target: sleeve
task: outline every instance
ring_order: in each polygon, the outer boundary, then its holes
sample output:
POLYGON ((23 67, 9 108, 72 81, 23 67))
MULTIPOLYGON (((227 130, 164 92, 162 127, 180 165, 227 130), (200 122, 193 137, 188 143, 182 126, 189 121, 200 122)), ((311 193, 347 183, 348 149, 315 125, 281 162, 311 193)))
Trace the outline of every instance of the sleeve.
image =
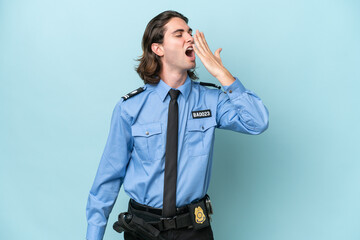
POLYGON ((129 161, 133 143, 129 118, 126 114, 121 112, 121 104, 123 100, 121 100, 115 107, 112 116, 110 130, 106 145, 97 171, 96 176, 89 194, 86 211, 88 225, 86 239, 89 240, 101 240, 103 237, 109 215, 114 205, 125 176, 126 168, 129 161))
POLYGON ((235 82, 228 86, 223 86, 225 92, 219 91, 219 95, 217 107, 216 121, 217 121, 218 128, 231 130, 248 134, 260 134, 268 128, 269 114, 267 109, 264 105, 261 100, 256 94, 245 88, 238 78, 235 77, 235 82))

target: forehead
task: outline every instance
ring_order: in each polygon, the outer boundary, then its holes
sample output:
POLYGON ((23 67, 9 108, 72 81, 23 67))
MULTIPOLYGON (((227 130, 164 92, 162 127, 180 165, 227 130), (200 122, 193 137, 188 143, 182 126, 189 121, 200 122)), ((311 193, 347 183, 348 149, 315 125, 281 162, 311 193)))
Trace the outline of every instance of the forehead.
POLYGON ((187 31, 189 30, 189 26, 187 24, 183 19, 176 17, 175 17, 171 19, 170 20, 165 26, 165 30, 166 29, 165 35, 170 34, 174 31, 178 29, 185 29, 183 30, 187 31))

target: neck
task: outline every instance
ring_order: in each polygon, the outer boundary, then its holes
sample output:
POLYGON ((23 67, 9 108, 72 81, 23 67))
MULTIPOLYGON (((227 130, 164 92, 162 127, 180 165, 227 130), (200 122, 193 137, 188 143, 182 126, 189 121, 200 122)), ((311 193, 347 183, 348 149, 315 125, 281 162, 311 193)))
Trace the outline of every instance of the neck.
POLYGON ((185 83, 186 80, 188 75, 186 69, 185 71, 179 72, 171 72, 161 71, 161 73, 159 75, 162 80, 169 86, 176 89, 185 83))

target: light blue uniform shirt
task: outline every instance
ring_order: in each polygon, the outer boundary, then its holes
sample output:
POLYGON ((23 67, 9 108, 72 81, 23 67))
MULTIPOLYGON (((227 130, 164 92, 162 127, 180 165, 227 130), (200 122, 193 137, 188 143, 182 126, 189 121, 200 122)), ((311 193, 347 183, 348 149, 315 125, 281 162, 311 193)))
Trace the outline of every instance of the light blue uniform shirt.
MULTIPOLYGON (((151 207, 162 208, 163 198, 165 155, 166 136, 167 130, 168 108, 170 97, 167 92, 172 88, 161 80, 157 85, 145 84, 144 91, 124 101, 123 99, 118 102, 114 109, 108 138, 93 185, 90 192, 86 209, 88 222, 87 239, 92 240, 102 239, 109 216, 122 184, 126 193, 137 202, 151 207)), ((179 112, 178 153, 178 169, 176 199, 177 207, 183 206, 203 197, 207 192, 210 180, 212 164, 214 133, 215 128, 227 129, 248 134, 259 134, 268 128, 268 112, 261 99, 252 92, 246 89, 236 77, 233 84, 223 87, 226 92, 202 86, 188 77, 183 85, 179 87, 180 93, 178 99, 179 112), (199 118, 194 118, 192 112, 210 110, 211 116, 199 118)))

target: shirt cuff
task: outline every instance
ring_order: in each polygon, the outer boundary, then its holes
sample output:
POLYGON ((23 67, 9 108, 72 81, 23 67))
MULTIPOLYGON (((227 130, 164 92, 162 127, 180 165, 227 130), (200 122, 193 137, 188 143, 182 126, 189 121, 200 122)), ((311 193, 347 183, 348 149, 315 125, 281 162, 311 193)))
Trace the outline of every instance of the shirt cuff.
POLYGON ((89 224, 88 223, 86 238, 86 240, 102 240, 105 231, 105 227, 101 227, 89 224))
POLYGON ((234 99, 238 97, 247 90, 237 77, 233 77, 235 78, 235 80, 231 85, 227 86, 223 86, 223 90, 224 89, 226 94, 228 95, 230 99, 234 99))

